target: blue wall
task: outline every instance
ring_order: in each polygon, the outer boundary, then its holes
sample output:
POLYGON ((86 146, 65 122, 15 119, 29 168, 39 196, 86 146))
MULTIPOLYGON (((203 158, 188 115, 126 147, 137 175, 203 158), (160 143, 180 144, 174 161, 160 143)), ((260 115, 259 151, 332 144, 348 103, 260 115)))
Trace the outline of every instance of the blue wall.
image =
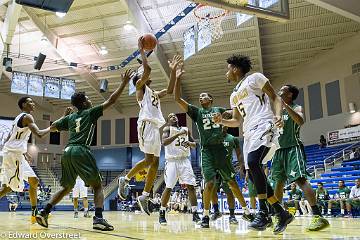
POLYGON ((97 149, 92 151, 96 160, 98 168, 101 170, 107 170, 109 169, 120 170, 128 168, 131 168, 131 160, 128 155, 128 148, 124 147, 124 148, 102 149, 97 149))

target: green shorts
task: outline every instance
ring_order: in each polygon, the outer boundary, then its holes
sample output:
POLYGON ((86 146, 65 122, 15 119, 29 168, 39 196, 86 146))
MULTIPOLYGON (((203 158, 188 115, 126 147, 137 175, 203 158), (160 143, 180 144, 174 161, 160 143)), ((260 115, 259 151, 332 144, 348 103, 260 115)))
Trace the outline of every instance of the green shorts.
POLYGON ((230 180, 235 179, 235 171, 233 167, 231 162, 226 157, 227 151, 225 147, 221 144, 222 145, 217 145, 203 146, 201 150, 201 159, 202 173, 206 183, 214 179, 217 173, 221 175, 223 182, 227 182, 230 180))
POLYGON ((250 197, 255 197, 257 196, 257 192, 255 186, 251 180, 249 178, 247 181, 249 198, 250 197))
POLYGON ((220 174, 217 174, 215 180, 215 186, 216 190, 219 190, 221 187, 226 194, 231 193, 233 192, 231 190, 227 183, 224 183, 220 174))
POLYGON ((62 187, 70 187, 72 188, 75 184, 77 176, 80 176, 84 181, 86 186, 92 186, 96 185, 101 184, 102 179, 101 174, 96 164, 96 161, 91 152, 90 149, 84 146, 76 145, 70 145, 65 148, 64 154, 61 159, 62 175, 60 182, 62 187))
POLYGON ((307 178, 310 176, 306 169, 306 158, 303 146, 302 145, 298 146, 295 146, 287 148, 282 148, 277 150, 274 155, 272 159, 271 178, 276 182, 280 181, 285 182, 288 180, 289 182, 293 182, 300 178, 307 178))
POLYGON ((347 202, 348 203, 353 207, 358 208, 360 208, 360 199, 348 199, 347 202))

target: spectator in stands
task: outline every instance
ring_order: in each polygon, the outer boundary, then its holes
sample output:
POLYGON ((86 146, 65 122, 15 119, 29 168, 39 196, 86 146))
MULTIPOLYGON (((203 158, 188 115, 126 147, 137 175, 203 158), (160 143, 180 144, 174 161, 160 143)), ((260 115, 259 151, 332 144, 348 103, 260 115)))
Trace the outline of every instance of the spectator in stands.
POLYGON ((341 179, 338 183, 338 187, 339 187, 337 192, 335 195, 334 199, 330 199, 329 201, 328 208, 328 215, 331 215, 331 211, 333 206, 335 205, 337 208, 340 204, 341 213, 340 216, 344 216, 345 209, 345 205, 346 199, 348 199, 350 193, 350 189, 349 188, 345 186, 345 182, 342 180, 341 179))
POLYGON ((322 210, 322 214, 323 214, 327 213, 328 205, 328 200, 330 199, 329 195, 328 190, 323 187, 323 183, 322 182, 318 182, 316 192, 316 198, 319 205, 321 206, 322 210))
POLYGON ((325 148, 327 144, 327 142, 324 136, 325 135, 321 135, 320 138, 320 145, 319 143, 320 148, 325 148))
POLYGON ((300 201, 302 197, 302 193, 301 190, 297 189, 296 183, 292 183, 291 186, 291 190, 288 192, 289 198, 288 202, 284 204, 288 207, 295 207, 296 211, 296 215, 294 216, 300 216, 299 207, 299 201, 300 201))
POLYGON ((308 215, 308 216, 312 215, 312 210, 310 205, 308 201, 303 197, 302 197, 299 203, 299 206, 303 215, 308 215))
POLYGON ((359 158, 360 157, 359 150, 358 148, 352 148, 352 150, 349 155, 350 160, 359 158))
POLYGON ((351 214, 352 207, 360 207, 360 178, 359 178, 355 180, 355 186, 352 187, 351 190, 349 197, 349 198, 346 203, 346 206, 348 215, 347 215, 348 217, 352 215, 351 214))
POLYGON ((161 198, 160 194, 156 193, 154 198, 152 199, 153 207, 153 211, 158 211, 160 210, 161 202, 161 198))
POLYGON ((18 196, 14 195, 12 195, 8 197, 9 207, 9 211, 11 212, 15 212, 18 206, 18 202, 19 202, 18 196))

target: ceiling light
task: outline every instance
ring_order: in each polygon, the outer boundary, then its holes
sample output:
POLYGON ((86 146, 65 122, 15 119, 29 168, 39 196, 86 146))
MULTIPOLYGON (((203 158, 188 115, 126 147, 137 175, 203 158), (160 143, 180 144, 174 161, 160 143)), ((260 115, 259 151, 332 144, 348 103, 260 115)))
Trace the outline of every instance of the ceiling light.
POLYGON ((105 55, 108 54, 108 51, 105 46, 102 46, 99 51, 99 52, 101 55, 105 55))
POLYGON ((5 57, 3 60, 3 66, 5 66, 5 70, 8 72, 12 72, 12 59, 8 57, 5 57))
POLYGON ((59 16, 57 17, 63 18, 66 14, 67 13, 61 12, 56 12, 56 16, 59 16))

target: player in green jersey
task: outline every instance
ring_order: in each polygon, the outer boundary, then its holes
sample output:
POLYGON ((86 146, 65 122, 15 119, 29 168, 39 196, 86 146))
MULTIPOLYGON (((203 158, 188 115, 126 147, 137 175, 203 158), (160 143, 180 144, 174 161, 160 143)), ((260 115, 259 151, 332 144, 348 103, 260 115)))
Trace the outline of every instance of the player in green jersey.
POLYGON ((341 213, 340 216, 344 216, 345 212, 345 204, 350 194, 350 190, 345 184, 344 180, 339 180, 338 185, 338 189, 333 199, 330 199, 328 202, 328 216, 331 216, 331 211, 333 206, 337 207, 341 207, 340 208, 341 213))
POLYGON ((183 111, 185 111, 196 124, 200 135, 201 157, 201 161, 202 173, 205 180, 205 186, 203 198, 204 202, 204 216, 201 223, 201 227, 205 228, 209 228, 209 214, 211 195, 217 171, 221 174, 223 181, 227 182, 230 188, 239 201, 244 210, 243 218, 247 220, 252 220, 252 217, 240 190, 235 180, 235 175, 231 173, 231 171, 225 162, 227 151, 223 144, 224 140, 224 136, 221 125, 213 123, 212 119, 216 113, 222 114, 227 110, 220 107, 212 107, 213 99, 211 95, 207 93, 201 93, 199 97, 200 108, 190 104, 180 97, 180 89, 181 75, 183 74, 182 63, 180 63, 177 68, 175 88, 175 100, 183 111))
POLYGON ((307 180, 308 174, 306 167, 306 158, 303 144, 300 139, 300 128, 304 123, 304 116, 302 107, 294 103, 299 93, 298 88, 292 85, 286 85, 281 88, 279 95, 282 97, 283 107, 282 117, 284 122, 283 131, 279 138, 279 142, 280 148, 275 153, 272 160, 272 179, 276 182, 275 191, 275 195, 281 202, 283 197, 283 190, 286 181, 294 182, 301 188, 313 211, 313 218, 308 229, 310 231, 317 231, 326 228, 330 223, 324 218, 322 217, 320 209, 316 203, 316 196, 311 186, 307 180))
POLYGON ((120 85, 105 102, 97 106, 93 107, 89 98, 82 92, 76 93, 71 96, 71 104, 77 108, 77 112, 71 113, 72 108, 68 108, 64 117, 54 122, 51 126, 51 130, 64 131, 69 131, 69 140, 61 160, 62 173, 61 184, 62 188, 54 194, 45 208, 40 211, 36 216, 37 223, 44 227, 48 228, 48 216, 53 206, 60 202, 65 195, 69 194, 75 184, 77 176, 80 176, 87 186, 91 186, 94 191, 95 215, 93 218, 93 229, 104 231, 111 231, 115 228, 104 219, 102 215, 104 198, 100 172, 96 164, 96 161, 91 152, 89 147, 91 143, 96 123, 98 119, 103 115, 103 111, 111 107, 119 97, 127 84, 133 71, 129 69, 122 76, 122 81, 120 85))

